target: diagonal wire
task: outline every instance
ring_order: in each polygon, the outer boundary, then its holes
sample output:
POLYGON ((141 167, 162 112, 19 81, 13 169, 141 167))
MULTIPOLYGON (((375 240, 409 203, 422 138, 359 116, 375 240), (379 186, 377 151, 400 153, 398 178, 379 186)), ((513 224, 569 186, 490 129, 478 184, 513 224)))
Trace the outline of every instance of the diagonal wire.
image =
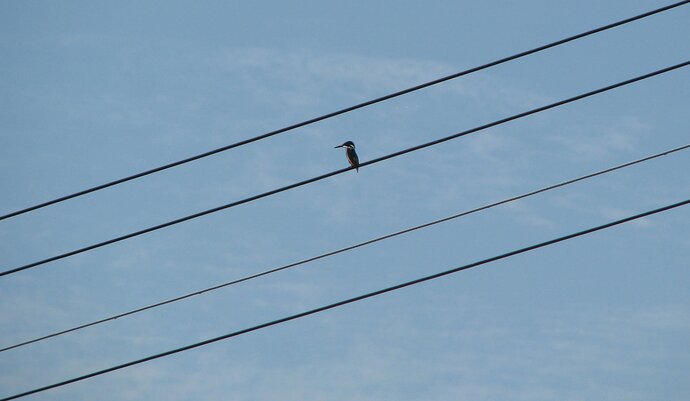
MULTIPOLYGON (((0 276, 8 275, 98 248, 151 232, 206 215, 243 204, 334 176, 351 170, 356 167, 347 167, 318 176, 223 205, 189 215, 151 227, 117 237, 41 260, 0 272, 0 276)), ((441 143, 508 122, 592 96, 665 73, 690 65, 690 60, 681 63, 594 90, 527 111, 480 126, 432 141, 389 154, 360 164, 356 168, 360 168, 441 143)))
POLYGON ((260 272, 209 287, 114 315, 67 329, 2 348, 0 352, 9 350, 45 340, 79 330, 159 307, 236 284, 292 268, 378 242, 462 217, 468 215, 525 198, 591 178, 638 164, 690 148, 690 143, 678 147, 631 161, 561 182, 482 206, 429 222, 375 238, 285 265, 260 272))
POLYGON ((35 205, 0 216, 0 221, 84 195, 181 165, 222 152, 289 131, 381 102, 450 80, 517 59, 588 36, 657 14, 687 4, 690 0, 684 0, 640 14, 584 32, 497 60, 405 89, 326 114, 272 131, 264 134, 189 157, 184 159, 118 179, 35 205))
POLYGON ((502 254, 420 278, 330 304, 233 332, 220 336, 143 358, 125 363, 49 385, 0 399, 0 401, 8 401, 98 376, 132 366, 168 356, 255 331, 332 309, 414 285, 472 268, 534 250, 602 230, 641 218, 670 210, 690 203, 690 198, 686 200, 587 229, 502 254))

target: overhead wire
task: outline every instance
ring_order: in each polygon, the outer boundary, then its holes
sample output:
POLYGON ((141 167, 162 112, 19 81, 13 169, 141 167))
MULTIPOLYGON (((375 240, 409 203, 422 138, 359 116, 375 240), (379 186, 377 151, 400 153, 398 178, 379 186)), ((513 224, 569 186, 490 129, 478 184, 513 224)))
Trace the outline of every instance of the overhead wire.
POLYGON ((157 167, 98 185, 67 195, 5 214, 0 216, 0 220, 7 219, 71 199, 159 172, 238 147, 321 121, 400 96, 479 71, 536 53, 579 39, 663 12, 687 4, 690 0, 684 0, 643 13, 593 29, 497 60, 411 87, 310 119, 231 144, 157 167))
POLYGON ((266 270, 226 282, 178 296, 114 315, 26 341, 2 348, 0 350, 2 352, 17 348, 104 323, 176 302, 233 285, 309 263, 314 261, 332 256, 395 237, 456 219, 465 216, 492 208, 575 183, 622 169, 690 148, 690 144, 681 146, 601 170, 544 187, 488 204, 418 225, 394 232, 352 245, 341 248, 278 267, 266 270))
POLYGON ((371 292, 295 314, 216 337, 118 365, 52 384, 0 399, 0 401, 8 401, 98 376, 118 370, 175 354, 248 333, 332 309, 397 290, 432 280, 472 268, 534 250, 602 230, 628 222, 670 210, 690 203, 690 198, 682 201, 587 229, 515 250, 468 264, 371 292))
MULTIPOLYGON (((189 215, 144 229, 54 256, 0 272, 0 276, 12 274, 108 245, 141 235, 203 216, 250 202, 295 188, 331 177, 351 170, 356 167, 347 167, 314 177, 223 205, 189 215)), ((360 168, 441 143, 496 126, 537 113, 544 111, 630 84, 662 74, 690 65, 690 60, 623 81, 536 108, 486 124, 412 147, 361 163, 356 168, 360 168)))

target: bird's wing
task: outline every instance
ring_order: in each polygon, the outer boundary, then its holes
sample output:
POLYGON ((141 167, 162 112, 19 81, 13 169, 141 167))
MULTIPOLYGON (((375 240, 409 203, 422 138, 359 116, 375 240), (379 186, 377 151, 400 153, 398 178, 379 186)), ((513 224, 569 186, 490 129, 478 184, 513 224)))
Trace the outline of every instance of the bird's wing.
POLYGON ((350 160, 355 166, 359 164, 359 161, 358 156, 355 150, 353 149, 348 149, 348 157, 350 160))

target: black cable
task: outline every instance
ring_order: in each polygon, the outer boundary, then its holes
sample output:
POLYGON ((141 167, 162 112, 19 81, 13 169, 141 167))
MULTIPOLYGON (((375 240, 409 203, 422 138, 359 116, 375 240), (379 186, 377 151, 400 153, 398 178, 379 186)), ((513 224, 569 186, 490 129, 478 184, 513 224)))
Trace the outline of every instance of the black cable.
POLYGON ((690 203, 690 198, 686 200, 591 228, 553 239, 462 266, 375 291, 296 314, 247 328, 224 335, 129 362, 84 375, 1 399, 0 401, 7 401, 90 378, 121 369, 171 355, 258 330, 314 314, 393 291, 455 273, 492 262, 510 257, 598 231, 641 218, 669 210, 690 203))
POLYGON ((476 67, 440 78, 393 93, 326 114, 263 134, 174 162, 96 186, 71 194, 0 216, 0 220, 6 219, 103 189, 187 163, 273 136, 282 133, 346 113, 409 93, 469 74, 517 59, 591 35, 641 19, 687 4, 690 0, 685 0, 606 25, 513 55, 476 67))
MULTIPOLYGON (((355 168, 356 167, 348 167, 279 188, 210 209, 193 214, 105 241, 71 251, 35 262, 0 272, 0 276, 4 276, 98 248, 170 226, 222 210, 253 201, 340 174, 355 168)), ((360 168, 408 153, 415 151, 511 121, 598 94, 664 73, 690 65, 690 60, 681 63, 598 89, 521 113, 477 127, 403 150, 362 163, 356 168, 360 168)))
POLYGON ((561 187, 621 169, 690 148, 690 144, 682 146, 658 153, 595 172, 515 196, 439 219, 415 226, 332 251, 275 268, 209 287, 128 311, 57 332, 2 348, 1 352, 27 345, 103 323, 179 301, 208 292, 295 267, 374 243, 425 228, 461 217, 508 203, 561 187))

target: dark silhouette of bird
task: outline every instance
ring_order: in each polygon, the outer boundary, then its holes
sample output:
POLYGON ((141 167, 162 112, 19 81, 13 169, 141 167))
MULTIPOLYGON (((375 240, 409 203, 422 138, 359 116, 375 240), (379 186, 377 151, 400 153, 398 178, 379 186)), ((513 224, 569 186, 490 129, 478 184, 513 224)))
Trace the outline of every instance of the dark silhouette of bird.
POLYGON ((340 148, 342 147, 346 148, 346 156, 349 163, 352 167, 355 167, 358 173, 359 161, 355 148, 355 144, 351 141, 348 141, 334 148, 340 148))

